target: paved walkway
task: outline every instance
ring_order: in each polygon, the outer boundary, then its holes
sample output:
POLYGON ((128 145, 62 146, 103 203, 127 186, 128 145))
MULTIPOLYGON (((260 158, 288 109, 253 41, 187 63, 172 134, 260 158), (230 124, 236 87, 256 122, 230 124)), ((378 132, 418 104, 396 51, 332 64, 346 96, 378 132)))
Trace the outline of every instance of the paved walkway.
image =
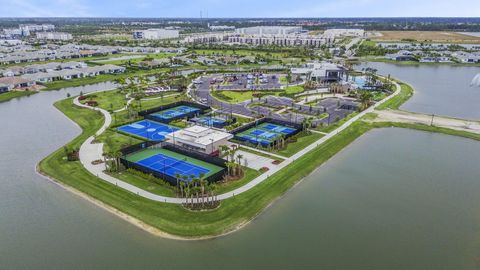
MULTIPOLYGON (((89 172, 103 180, 143 197, 160 202, 179 204, 187 202, 185 198, 178 198, 162 196, 151 193, 122 181, 104 173, 105 168, 105 164, 93 165, 91 161, 102 159, 103 143, 93 144, 94 136, 90 136, 80 147, 80 160, 83 165, 89 172)), ((230 198, 247 191, 262 182, 267 180, 272 175, 290 164, 297 159, 301 157, 348 127, 366 114, 374 111, 376 107, 380 105, 400 93, 400 86, 396 84, 396 90, 393 94, 353 117, 335 130, 327 134, 315 142, 298 152, 290 158, 286 158, 283 162, 276 166, 272 166, 269 171, 261 175, 244 185, 234 190, 217 196, 218 201, 230 198)), ((101 128, 96 133, 97 136, 104 132, 110 124, 112 119, 110 113, 104 109, 91 107, 80 103, 77 96, 74 100, 74 104, 78 106, 100 111, 105 117, 105 122, 101 128)), ((267 154, 274 156, 272 153, 267 154)), ((257 148, 255 151, 259 151, 257 148)))
POLYGON ((480 134, 480 122, 446 117, 429 115, 395 110, 383 110, 374 112, 379 116, 372 121, 385 122, 392 122, 411 123, 428 125, 432 125, 438 127, 442 127, 456 130, 463 131, 480 134))

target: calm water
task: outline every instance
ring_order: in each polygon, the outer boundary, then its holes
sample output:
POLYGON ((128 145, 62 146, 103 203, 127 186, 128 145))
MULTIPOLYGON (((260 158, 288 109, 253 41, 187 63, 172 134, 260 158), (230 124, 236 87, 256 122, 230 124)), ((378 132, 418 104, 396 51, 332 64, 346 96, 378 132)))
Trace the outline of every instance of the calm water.
POLYGON ((470 83, 476 74, 480 73, 480 67, 459 67, 444 65, 419 65, 415 66, 384 63, 369 63, 360 65, 360 68, 368 66, 378 69, 379 74, 390 75, 408 83, 414 87, 416 91, 415 95, 400 108, 402 109, 417 112, 463 118, 476 120, 480 119, 480 87, 470 87, 470 83))
POLYGON ((375 130, 362 137, 306 179, 246 228, 229 236, 214 240, 195 242, 172 241, 154 237, 146 233, 36 175, 32 169, 39 160, 74 137, 80 130, 49 104, 77 90, 44 93, 0 104, 0 173, 0 259, 3 269, 196 269, 336 269, 476 269, 480 253, 480 171, 479 162, 480 143, 466 139, 399 129, 375 130))

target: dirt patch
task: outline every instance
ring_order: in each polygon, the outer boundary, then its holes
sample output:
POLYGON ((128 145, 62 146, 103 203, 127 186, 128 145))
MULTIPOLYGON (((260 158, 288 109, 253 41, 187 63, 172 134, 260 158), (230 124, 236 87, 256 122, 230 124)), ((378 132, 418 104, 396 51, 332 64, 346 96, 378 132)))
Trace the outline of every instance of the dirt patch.
POLYGON ((374 40, 381 41, 394 41, 409 40, 424 41, 443 42, 466 43, 480 43, 480 37, 476 37, 463 34, 455 32, 435 31, 380 31, 379 34, 372 37, 374 40))

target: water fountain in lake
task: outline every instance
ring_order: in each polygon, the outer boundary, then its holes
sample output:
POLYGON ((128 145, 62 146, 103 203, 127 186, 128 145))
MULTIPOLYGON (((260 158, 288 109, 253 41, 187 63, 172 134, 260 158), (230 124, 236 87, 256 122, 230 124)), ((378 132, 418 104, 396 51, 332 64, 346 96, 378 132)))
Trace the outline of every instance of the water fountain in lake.
POLYGON ((472 86, 480 87, 480 73, 476 75, 473 79, 471 83, 471 87, 472 86))

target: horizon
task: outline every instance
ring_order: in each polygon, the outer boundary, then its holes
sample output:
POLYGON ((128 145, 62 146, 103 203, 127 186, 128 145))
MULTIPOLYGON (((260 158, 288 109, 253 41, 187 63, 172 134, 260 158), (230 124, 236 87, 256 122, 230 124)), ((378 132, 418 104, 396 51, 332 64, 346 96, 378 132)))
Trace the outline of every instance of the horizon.
POLYGON ((208 18, 341 18, 455 18, 474 18, 479 16, 477 10, 480 10, 480 2, 473 2, 469 0, 459 0, 454 2, 445 0, 438 1, 428 0, 420 2, 412 0, 407 0, 400 2, 395 1, 365 0, 358 1, 344 0, 333 2, 325 0, 316 1, 312 0, 300 0, 294 4, 270 0, 259 2, 251 0, 230 1, 208 0, 202 0, 198 1, 190 0, 170 1, 144 0, 133 3, 109 0, 100 2, 96 2, 92 0, 56 0, 52 1, 38 0, 11 1, 0 0, 0 4, 9 12, 9 16, 0 18, 64 18, 68 17, 81 18, 195 18, 201 17, 208 18))

